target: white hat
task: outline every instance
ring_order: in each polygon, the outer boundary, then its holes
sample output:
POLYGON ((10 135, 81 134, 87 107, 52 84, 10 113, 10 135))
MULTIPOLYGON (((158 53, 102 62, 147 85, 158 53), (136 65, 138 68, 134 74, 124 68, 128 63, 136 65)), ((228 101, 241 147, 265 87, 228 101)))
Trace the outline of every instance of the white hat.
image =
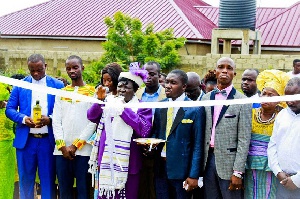
POLYGON ((119 76, 119 79, 123 77, 131 80, 135 82, 140 87, 143 83, 143 81, 141 77, 133 74, 130 72, 121 72, 119 76))
POLYGON ((148 71, 143 68, 145 67, 141 68, 138 66, 141 65, 137 62, 132 62, 134 63, 130 63, 129 70, 129 72, 121 72, 119 76, 119 79, 123 77, 124 77, 133 81, 138 84, 139 88, 143 83, 143 82, 147 80, 148 75, 148 71))

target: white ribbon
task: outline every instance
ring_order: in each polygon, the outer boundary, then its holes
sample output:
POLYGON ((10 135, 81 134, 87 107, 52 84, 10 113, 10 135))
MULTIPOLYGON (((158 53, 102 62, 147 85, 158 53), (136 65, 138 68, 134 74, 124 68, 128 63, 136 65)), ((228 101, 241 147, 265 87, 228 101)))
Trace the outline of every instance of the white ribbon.
MULTIPOLYGON (((253 103, 270 102, 291 101, 300 100, 300 94, 293 95, 277 96, 271 97, 249 98, 238 99, 228 100, 217 100, 195 101, 182 101, 168 102, 170 101, 164 102, 153 102, 131 103, 127 103, 120 105, 128 108, 156 108, 179 107, 190 107, 209 106, 222 105, 245 104, 253 103)), ((31 90, 63 97, 72 98, 70 99, 82 101, 102 104, 106 104, 108 102, 104 102, 92 97, 90 97, 76 93, 66 91, 49 87, 34 84, 24 81, 10 78, 0 75, 0 82, 11 85, 20 87, 25 89, 29 89, 31 90)))

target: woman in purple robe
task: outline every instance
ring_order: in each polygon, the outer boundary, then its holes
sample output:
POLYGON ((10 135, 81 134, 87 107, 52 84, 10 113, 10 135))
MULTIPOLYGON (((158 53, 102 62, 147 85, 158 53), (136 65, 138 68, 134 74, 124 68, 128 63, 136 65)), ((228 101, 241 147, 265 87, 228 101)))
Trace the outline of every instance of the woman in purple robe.
POLYGON ((152 109, 144 108, 134 109, 136 108, 124 108, 123 103, 140 103, 134 94, 147 76, 147 72, 139 68, 137 64, 133 63, 130 67, 130 72, 122 72, 119 77, 117 88, 117 95, 106 96, 104 88, 100 87, 98 93, 98 98, 106 102, 106 105, 95 104, 88 110, 87 117, 91 122, 99 123, 96 135, 93 144, 94 146, 91 154, 90 163, 90 171, 93 175, 93 181, 95 189, 94 198, 123 198, 138 199, 139 177, 141 166, 142 149, 133 140, 137 138, 150 136, 152 124, 152 109))

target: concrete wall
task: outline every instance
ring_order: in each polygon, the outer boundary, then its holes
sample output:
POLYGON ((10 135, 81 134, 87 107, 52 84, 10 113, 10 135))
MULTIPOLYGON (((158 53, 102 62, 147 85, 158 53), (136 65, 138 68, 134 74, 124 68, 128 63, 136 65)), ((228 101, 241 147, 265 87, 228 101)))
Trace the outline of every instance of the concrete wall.
MULTIPOLYGON (((181 56, 181 64, 177 67, 173 68, 179 68, 187 72, 192 71, 196 72, 203 78, 208 71, 214 69, 217 61, 221 57, 226 56, 230 57, 235 61, 237 69, 237 75, 234 80, 234 84, 239 87, 240 82, 241 84, 241 75, 246 68, 256 68, 260 71, 267 69, 279 69, 284 71, 288 71, 292 70, 292 63, 294 59, 299 58, 299 55, 273 55, 269 54, 255 55, 221 54, 211 55, 213 54, 207 54, 203 56, 191 55, 185 55, 181 56)), ((28 73, 27 64, 27 57, 34 53, 41 53, 45 58, 48 65, 47 70, 47 74, 54 76, 61 74, 66 77, 64 65, 66 58, 71 55, 75 54, 81 56, 86 67, 91 62, 97 60, 101 56, 102 52, 67 51, 34 50, 0 50, 0 69, 12 72, 17 72, 18 70, 22 70, 28 73)), ((167 73, 170 71, 162 71, 167 73)))
POLYGON ((65 70, 65 62, 67 58, 71 55, 78 55, 82 58, 84 65, 88 65, 90 62, 98 60, 102 56, 102 52, 89 52, 67 51, 58 51, 36 50, 26 50, 28 51, 20 50, 11 50, 7 51, 3 50, 0 50, 0 71, 5 71, 11 73, 15 73, 20 70, 23 71, 28 72, 27 65, 27 59, 30 55, 35 53, 39 53, 43 55, 47 64, 47 68, 46 72, 50 75, 55 76, 62 74, 67 77, 65 70))
MULTIPOLYGON (((212 54, 208 54, 205 56, 181 56, 181 65, 177 67, 187 72, 192 71, 197 72, 202 79, 206 73, 210 70, 212 70, 216 67, 216 63, 219 58, 224 57, 231 57, 235 61, 237 70, 236 69, 237 74, 235 78, 234 77, 234 82, 235 86, 240 87, 241 80, 241 76, 244 70, 250 68, 255 68, 261 71, 268 69, 278 69, 286 72, 292 70, 292 63, 294 59, 299 59, 299 55, 273 55, 269 54, 255 55, 242 55, 232 54, 228 55, 224 54, 218 54, 214 55, 212 54)), ((167 72, 169 71, 164 71, 167 72)))

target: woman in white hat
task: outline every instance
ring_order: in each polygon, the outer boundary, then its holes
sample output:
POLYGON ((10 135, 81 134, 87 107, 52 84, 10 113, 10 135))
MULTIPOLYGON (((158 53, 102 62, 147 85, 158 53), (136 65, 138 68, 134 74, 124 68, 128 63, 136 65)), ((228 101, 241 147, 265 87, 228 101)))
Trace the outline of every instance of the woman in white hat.
POLYGON ((117 88, 117 95, 105 96, 105 89, 102 89, 102 94, 98 95, 106 102, 106 105, 94 104, 88 111, 87 115, 89 120, 93 122, 99 123, 96 135, 93 144, 93 148, 90 160, 90 171, 93 175, 95 191, 95 197, 100 198, 120 198, 124 197, 132 199, 138 198, 139 174, 141 167, 141 150, 137 144, 132 140, 139 137, 149 137, 152 125, 152 109, 146 108, 134 109, 136 108, 124 108, 123 103, 139 103, 135 93, 147 77, 147 71, 139 68, 138 63, 131 63, 129 72, 122 72, 119 77, 117 88))

